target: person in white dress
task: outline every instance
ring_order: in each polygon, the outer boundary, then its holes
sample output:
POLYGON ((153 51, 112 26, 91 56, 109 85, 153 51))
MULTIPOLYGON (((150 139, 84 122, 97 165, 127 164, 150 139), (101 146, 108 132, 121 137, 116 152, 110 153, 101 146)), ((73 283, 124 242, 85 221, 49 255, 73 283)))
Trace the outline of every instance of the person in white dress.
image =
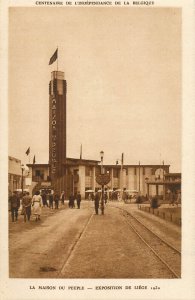
POLYGON ((42 210, 43 203, 42 202, 42 196, 41 198, 40 193, 38 190, 33 197, 32 199, 33 213, 34 214, 36 219, 35 219, 36 221, 40 220, 40 218, 42 210))

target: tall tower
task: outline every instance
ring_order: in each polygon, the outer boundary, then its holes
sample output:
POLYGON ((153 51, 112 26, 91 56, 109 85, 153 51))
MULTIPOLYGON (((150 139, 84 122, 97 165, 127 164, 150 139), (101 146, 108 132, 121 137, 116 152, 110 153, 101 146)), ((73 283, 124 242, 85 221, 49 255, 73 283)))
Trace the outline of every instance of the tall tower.
POLYGON ((64 79, 64 72, 58 71, 53 71, 51 74, 51 80, 49 84, 49 154, 50 174, 52 185, 54 189, 59 191, 65 190, 66 182, 66 177, 65 166, 62 164, 65 163, 66 157, 66 90, 67 92, 66 82, 64 79))

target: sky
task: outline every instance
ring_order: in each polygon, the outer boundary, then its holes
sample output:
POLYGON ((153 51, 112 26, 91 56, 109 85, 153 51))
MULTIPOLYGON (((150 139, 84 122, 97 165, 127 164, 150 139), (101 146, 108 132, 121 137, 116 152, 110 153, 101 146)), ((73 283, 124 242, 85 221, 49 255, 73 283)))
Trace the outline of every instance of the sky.
POLYGON ((35 154, 37 163, 47 163, 49 155, 49 83, 52 71, 56 70, 56 62, 49 66, 49 60, 58 45, 58 69, 64 72, 67 83, 67 157, 80 158, 80 146, 82 142, 83 159, 100 159, 99 151, 104 150, 104 163, 114 164, 123 151, 125 164, 158 164, 164 162, 171 165, 170 171, 175 172, 181 171, 181 47, 181 10, 176 8, 152 8, 98 7, 88 8, 84 7, 42 8, 13 8, 9 9, 9 155, 21 159, 23 163, 29 163, 29 158, 24 154, 29 146, 31 150, 30 156, 31 162, 35 154))

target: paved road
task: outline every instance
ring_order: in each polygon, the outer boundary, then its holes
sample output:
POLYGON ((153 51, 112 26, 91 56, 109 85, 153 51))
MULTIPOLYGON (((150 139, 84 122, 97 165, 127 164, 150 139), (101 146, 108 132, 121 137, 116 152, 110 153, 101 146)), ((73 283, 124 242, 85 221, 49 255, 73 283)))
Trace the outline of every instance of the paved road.
MULTIPOLYGON (((149 249, 143 243, 130 228, 127 224, 123 215, 119 209, 112 207, 112 203, 108 204, 105 210, 105 215, 94 215, 94 211, 92 202, 82 202, 82 209, 71 209, 65 208, 58 211, 51 211, 45 207, 41 223, 30 222, 30 224, 26 223, 10 224, 10 277, 19 278, 173 278, 170 274, 149 249)), ((135 206, 129 206, 130 210, 135 209, 135 206)))

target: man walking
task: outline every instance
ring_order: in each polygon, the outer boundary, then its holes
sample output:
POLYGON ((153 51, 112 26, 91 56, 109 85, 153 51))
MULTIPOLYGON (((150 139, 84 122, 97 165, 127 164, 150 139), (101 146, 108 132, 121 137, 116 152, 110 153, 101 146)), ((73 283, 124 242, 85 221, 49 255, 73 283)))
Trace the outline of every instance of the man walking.
POLYGON ((46 193, 44 190, 41 195, 42 197, 43 206, 45 207, 46 205, 48 208, 47 197, 46 193))
POLYGON ((72 192, 69 197, 69 208, 74 208, 74 196, 72 192))
POLYGON ((18 217, 18 210, 20 206, 20 200, 18 196, 16 191, 14 191, 12 196, 11 197, 10 201, 11 203, 11 210, 12 222, 17 221, 18 217))
POLYGON ((77 208, 80 209, 81 197, 80 192, 78 192, 76 196, 77 204, 77 208))
POLYGON ((60 197, 58 192, 57 190, 54 196, 55 208, 56 209, 58 209, 60 197))
POLYGON ((95 212, 97 216, 98 214, 99 204, 100 198, 98 192, 96 192, 94 201, 95 207, 95 212))
POLYGON ((30 197, 29 192, 28 193, 27 191, 25 196, 23 196, 22 201, 22 205, 24 212, 24 222, 26 222, 26 217, 27 215, 27 220, 30 221, 31 211, 32 198, 30 197))
POLYGON ((52 193, 50 190, 49 195, 49 208, 52 209, 53 209, 53 202, 54 198, 52 193))

